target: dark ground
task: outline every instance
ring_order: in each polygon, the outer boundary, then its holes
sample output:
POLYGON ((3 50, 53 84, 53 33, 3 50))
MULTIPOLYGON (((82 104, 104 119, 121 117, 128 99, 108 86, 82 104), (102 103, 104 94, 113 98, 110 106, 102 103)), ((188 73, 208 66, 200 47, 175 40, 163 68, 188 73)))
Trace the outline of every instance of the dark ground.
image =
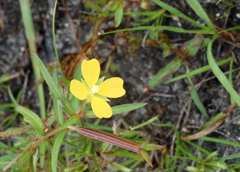
MULTIPOLYGON (((162 57, 162 48, 148 45, 143 48, 140 44, 134 44, 130 42, 119 45, 116 40, 122 39, 121 35, 107 35, 102 38, 105 43, 96 46, 94 51, 91 56, 98 59, 102 62, 102 68, 104 68, 111 52, 112 46, 116 47, 112 57, 112 63, 119 65, 119 69, 114 72, 110 72, 111 76, 119 76, 123 78, 125 82, 125 87, 127 94, 122 98, 115 100, 113 104, 129 103, 136 102, 147 102, 148 104, 143 108, 127 114, 126 120, 133 125, 143 122, 157 115, 160 117, 158 123, 167 123, 176 124, 180 120, 180 126, 179 131, 183 128, 193 131, 193 129, 200 127, 209 119, 204 118, 191 100, 187 80, 182 80, 167 84, 163 84, 159 85, 153 89, 143 93, 144 88, 153 76, 170 61, 175 58, 174 52, 167 58, 162 57), (183 113, 182 119, 179 119, 181 113, 183 113), (184 121, 187 121, 183 127, 182 125, 184 121)), ((25 89, 24 98, 21 103, 29 107, 37 112, 38 109, 36 92, 31 90, 34 85, 33 79, 34 79, 28 52, 28 48, 24 33, 24 29, 22 23, 19 2, 14 0, 7 0, 5 1, 0 1, 0 18, 3 22, 5 26, 0 29, 0 76, 6 73, 10 73, 12 75, 19 74, 19 76, 9 81, 4 83, 4 85, 10 85, 12 90, 15 95, 23 88, 25 89), (23 87, 23 82, 27 82, 27 86, 23 87)), ((62 60, 66 54, 77 54, 83 45, 87 43, 94 28, 94 24, 87 20, 86 16, 78 11, 88 11, 80 0, 70 0, 65 3, 59 2, 56 18, 56 29, 57 47, 62 60), (76 38, 74 35, 69 21, 73 21, 76 38), (66 4, 67 12, 64 10, 66 4), (71 20, 66 17, 69 15, 71 20)), ((37 36, 38 54, 47 66, 51 62, 55 61, 55 56, 52 44, 51 27, 51 22, 53 6, 53 0, 44 1, 34 0, 32 3, 32 10, 36 35, 37 36)), ((207 109, 209 116, 212 117, 226 108, 230 103, 228 94, 215 77, 202 83, 198 91, 200 98, 207 109)), ((239 116, 240 110, 238 106, 229 116, 221 127, 209 135, 209 136, 237 142, 240 137, 239 116)), ((240 49, 236 48, 225 56, 231 45, 218 39, 214 45, 214 53, 216 61, 233 55, 235 59, 234 69, 239 66, 240 56, 240 49)), ((216 18, 216 25, 227 28, 239 25, 240 21, 239 13, 240 9, 240 5, 233 1, 232 2, 235 6, 230 12, 228 18, 216 18)), ((171 136, 166 136, 167 128, 150 126, 145 131, 150 131, 156 142, 163 145, 171 143, 171 136)), ((208 1, 202 0, 201 3, 209 15, 213 19, 218 13, 222 16, 228 7, 222 3, 216 5, 208 1)), ((202 146, 209 151, 219 151, 219 156, 223 156, 224 153, 233 154, 239 152, 239 149, 209 142, 204 142, 202 146)), ((204 47, 197 55, 184 62, 189 66, 191 70, 207 65, 206 50, 204 47)), ((195 36, 191 34, 181 34, 170 32, 165 32, 168 36, 173 44, 178 46, 195 36)), ((177 2, 166 0, 170 4, 194 19, 199 19, 183 0, 177 2)), ((10 99, 5 88, 0 88, 0 103, 9 103, 10 99)), ((210 72, 195 76, 194 81, 197 84, 204 80, 213 76, 210 72)), ((143 38, 147 31, 138 31, 133 33, 126 33, 141 39, 143 38)), ((114 26, 113 19, 104 22, 100 27, 102 29, 114 26)), ((238 71, 234 73, 234 88, 240 93, 239 79, 235 79, 238 71)), ((171 78, 185 73, 184 65, 181 69, 170 77, 171 78)), ((163 25, 177 26, 177 22, 165 20, 163 25)), ((182 26, 186 29, 192 29, 191 25, 180 19, 182 26)), ((10 114, 8 110, 0 113, 0 121, 10 114)), ((115 118, 107 119, 107 125, 111 126, 115 118)), ((225 72, 229 71, 229 65, 220 67, 225 72)), ((137 6, 133 4, 133 10, 138 10, 137 6)), ((125 19, 123 23, 130 23, 125 19)), ((2 125, 2 130, 7 129, 2 125)))

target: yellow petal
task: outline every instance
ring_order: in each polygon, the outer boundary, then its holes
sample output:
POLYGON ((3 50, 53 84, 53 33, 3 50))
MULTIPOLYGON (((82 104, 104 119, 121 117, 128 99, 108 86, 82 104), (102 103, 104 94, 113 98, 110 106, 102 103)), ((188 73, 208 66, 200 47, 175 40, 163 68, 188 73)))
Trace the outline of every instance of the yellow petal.
POLYGON ((83 84, 79 81, 75 79, 73 79, 72 81, 71 79, 70 86, 70 90, 73 95, 77 98, 81 100, 82 100, 86 99, 89 94, 89 93, 83 84))
POLYGON ((103 82, 99 87, 99 92, 97 93, 103 96, 111 98, 116 98, 120 97, 124 95, 126 91, 125 90, 123 87, 123 80, 121 78, 117 77, 113 77, 113 78, 108 79, 103 82))
POLYGON ((98 80, 100 73, 100 65, 98 61, 99 60, 93 59, 88 61, 84 59, 81 66, 82 73, 83 77, 91 90, 92 86, 96 84, 98 80))
POLYGON ((95 96, 93 96, 91 100, 91 106, 93 111, 98 118, 110 118, 112 115, 112 110, 110 106, 107 102, 102 99, 95 96))

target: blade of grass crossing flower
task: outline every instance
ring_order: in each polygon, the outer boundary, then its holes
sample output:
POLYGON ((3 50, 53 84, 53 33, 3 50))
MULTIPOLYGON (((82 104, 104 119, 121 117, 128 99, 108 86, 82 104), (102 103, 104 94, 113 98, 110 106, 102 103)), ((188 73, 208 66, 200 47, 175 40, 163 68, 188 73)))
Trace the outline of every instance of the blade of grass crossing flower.
MULTIPOLYGON (((112 107, 112 114, 114 115, 119 114, 130 111, 137 109, 146 105, 146 103, 135 103, 133 104, 128 104, 120 105, 112 107)), ((96 118, 96 115, 92 112, 94 111, 89 111, 86 113, 86 117, 91 118, 96 118)))
POLYGON ((214 25, 208 16, 205 11, 200 4, 198 0, 186 0, 187 2, 195 12, 208 26, 210 28, 214 30, 215 30, 215 26, 214 25))
POLYGON ((183 19, 193 24, 193 25, 197 25, 196 26, 201 28, 205 28, 205 26, 203 26, 195 20, 192 19, 187 16, 178 10, 167 4, 159 0, 152 0, 153 2, 162 7, 162 8, 167 10, 173 14, 174 14, 183 19))
MULTIPOLYGON (((62 108, 63 108, 62 106, 64 105, 62 105, 58 102, 62 100, 58 99, 53 95, 53 106, 56 119, 59 124, 62 125, 64 120, 63 117, 63 112, 62 108)), ((55 68, 53 71, 52 77, 56 85, 58 85, 57 72, 55 68)))
MULTIPOLYGON (((211 65, 206 65, 206 66, 196 69, 187 73, 174 78, 163 83, 167 83, 175 81, 189 77, 191 77, 198 74, 205 72, 211 69, 210 66, 211 65)), ((233 58, 229 58, 227 59, 221 60, 215 63, 219 66, 220 66, 230 61, 231 62, 233 62, 233 58)))
POLYGON ((56 98, 61 100, 67 113, 72 114, 74 113, 73 107, 71 105, 61 92, 58 87, 58 86, 54 81, 50 75, 48 71, 43 63, 40 59, 37 54, 35 54, 35 58, 38 63, 41 73, 50 89, 52 93, 56 98))
POLYGON ((207 51, 207 56, 208 62, 214 74, 220 82, 222 85, 228 92, 233 99, 238 105, 239 107, 240 105, 240 97, 236 91, 234 89, 230 83, 227 78, 217 65, 213 57, 212 53, 212 49, 213 41, 215 40, 213 40, 208 44, 207 51))
POLYGON ((177 59, 172 61, 168 64, 162 69, 149 81, 148 85, 152 88, 153 88, 159 84, 170 75, 174 73, 181 67, 182 63, 182 59, 177 59))
MULTIPOLYGON (((31 60, 35 78, 35 81, 39 81, 41 78, 40 72, 38 68, 37 63, 34 58, 34 52, 36 52, 36 42, 34 30, 32 17, 30 7, 29 0, 20 0, 20 5, 23 22, 26 36, 27 38, 29 49, 31 60)), ((46 118, 46 113, 45 100, 44 93, 43 84, 39 84, 37 88, 38 96, 40 104, 40 110, 41 118, 44 119, 46 118)))
POLYGON ((52 151, 52 155, 51 162, 52 170, 53 172, 57 172, 57 165, 58 159, 60 148, 62 144, 62 142, 67 131, 68 130, 64 130, 60 132, 57 136, 54 142, 53 148, 52 151))
POLYGON ((31 124, 33 128, 34 127, 41 135, 45 136, 43 135, 46 135, 44 131, 45 126, 44 125, 42 121, 39 116, 32 111, 22 106, 18 106, 14 109, 21 114, 26 118, 27 122, 31 124))

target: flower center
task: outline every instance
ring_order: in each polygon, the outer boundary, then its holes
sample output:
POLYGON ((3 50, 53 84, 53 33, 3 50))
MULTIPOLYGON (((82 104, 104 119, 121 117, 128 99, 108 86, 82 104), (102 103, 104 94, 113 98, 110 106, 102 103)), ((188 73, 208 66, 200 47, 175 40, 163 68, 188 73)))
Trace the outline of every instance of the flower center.
POLYGON ((96 94, 95 93, 99 92, 99 86, 95 85, 94 84, 91 90, 92 94, 96 94))

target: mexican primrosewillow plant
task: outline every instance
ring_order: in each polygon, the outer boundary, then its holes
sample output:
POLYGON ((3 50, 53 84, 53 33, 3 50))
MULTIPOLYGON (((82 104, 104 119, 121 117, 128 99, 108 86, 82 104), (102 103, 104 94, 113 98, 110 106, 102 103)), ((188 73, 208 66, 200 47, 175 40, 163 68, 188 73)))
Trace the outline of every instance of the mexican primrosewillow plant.
MULTIPOLYGON (((37 55, 35 53, 35 57, 43 77, 48 85, 52 94, 53 100, 58 100, 57 102, 61 102, 61 106, 57 103, 53 104, 54 115, 49 115, 49 117, 45 119, 41 119, 38 115, 26 107, 20 106, 13 96, 9 88, 9 94, 14 104, 16 111, 24 116, 24 120, 31 125, 30 126, 24 127, 20 130, 16 129, 10 131, 0 132, 0 136, 5 138, 17 136, 26 132, 29 130, 36 130, 35 135, 36 140, 31 140, 29 144, 25 147, 21 147, 22 153, 5 166, 3 171, 7 170, 17 161, 21 162, 16 169, 21 168, 25 168, 27 169, 31 159, 38 152, 30 151, 28 150, 37 150, 38 147, 45 150, 49 149, 49 147, 42 148, 50 143, 48 138, 54 138, 53 148, 51 150, 51 167, 53 172, 57 171, 57 165, 59 160, 60 148, 63 143, 64 137, 68 130, 74 130, 87 137, 112 144, 134 152, 138 154, 138 159, 143 158, 151 167, 152 165, 151 160, 146 151, 153 150, 158 150, 163 147, 159 145, 151 144, 147 142, 140 143, 121 137, 117 135, 101 131, 93 128, 83 127, 86 124, 79 118, 83 117, 88 118, 88 112, 85 112, 86 108, 81 108, 80 112, 75 110, 72 106, 75 102, 75 105, 79 106, 79 103, 76 103, 74 99, 67 99, 59 88, 56 70, 55 69, 52 76, 51 76, 45 66, 37 55), (40 144, 44 142, 47 144, 40 144), (55 108, 56 105, 59 108, 55 108), (68 119, 65 122, 64 119, 68 119)), ((117 106, 111 108, 106 101, 110 101, 106 97, 115 98, 125 95, 125 90, 123 87, 123 81, 121 78, 115 77, 108 79, 104 81, 104 77, 98 79, 100 74, 100 65, 96 58, 88 61, 84 59, 81 65, 81 71, 75 71, 78 72, 82 72, 83 77, 80 81, 73 79, 70 83, 70 91, 76 98, 81 100, 80 105, 82 105, 84 101, 90 103, 93 111, 98 118, 109 118, 114 114, 121 113, 136 109, 147 104, 144 103, 128 104, 117 106)), ((47 162, 42 163, 42 161, 47 161, 43 156, 39 156, 44 158, 41 161, 41 166, 49 163, 47 162)), ((84 156, 91 156, 87 151, 84 156)), ((39 153, 42 155, 50 151, 48 151, 39 153)), ((147 121, 144 125, 151 123, 147 121)))

